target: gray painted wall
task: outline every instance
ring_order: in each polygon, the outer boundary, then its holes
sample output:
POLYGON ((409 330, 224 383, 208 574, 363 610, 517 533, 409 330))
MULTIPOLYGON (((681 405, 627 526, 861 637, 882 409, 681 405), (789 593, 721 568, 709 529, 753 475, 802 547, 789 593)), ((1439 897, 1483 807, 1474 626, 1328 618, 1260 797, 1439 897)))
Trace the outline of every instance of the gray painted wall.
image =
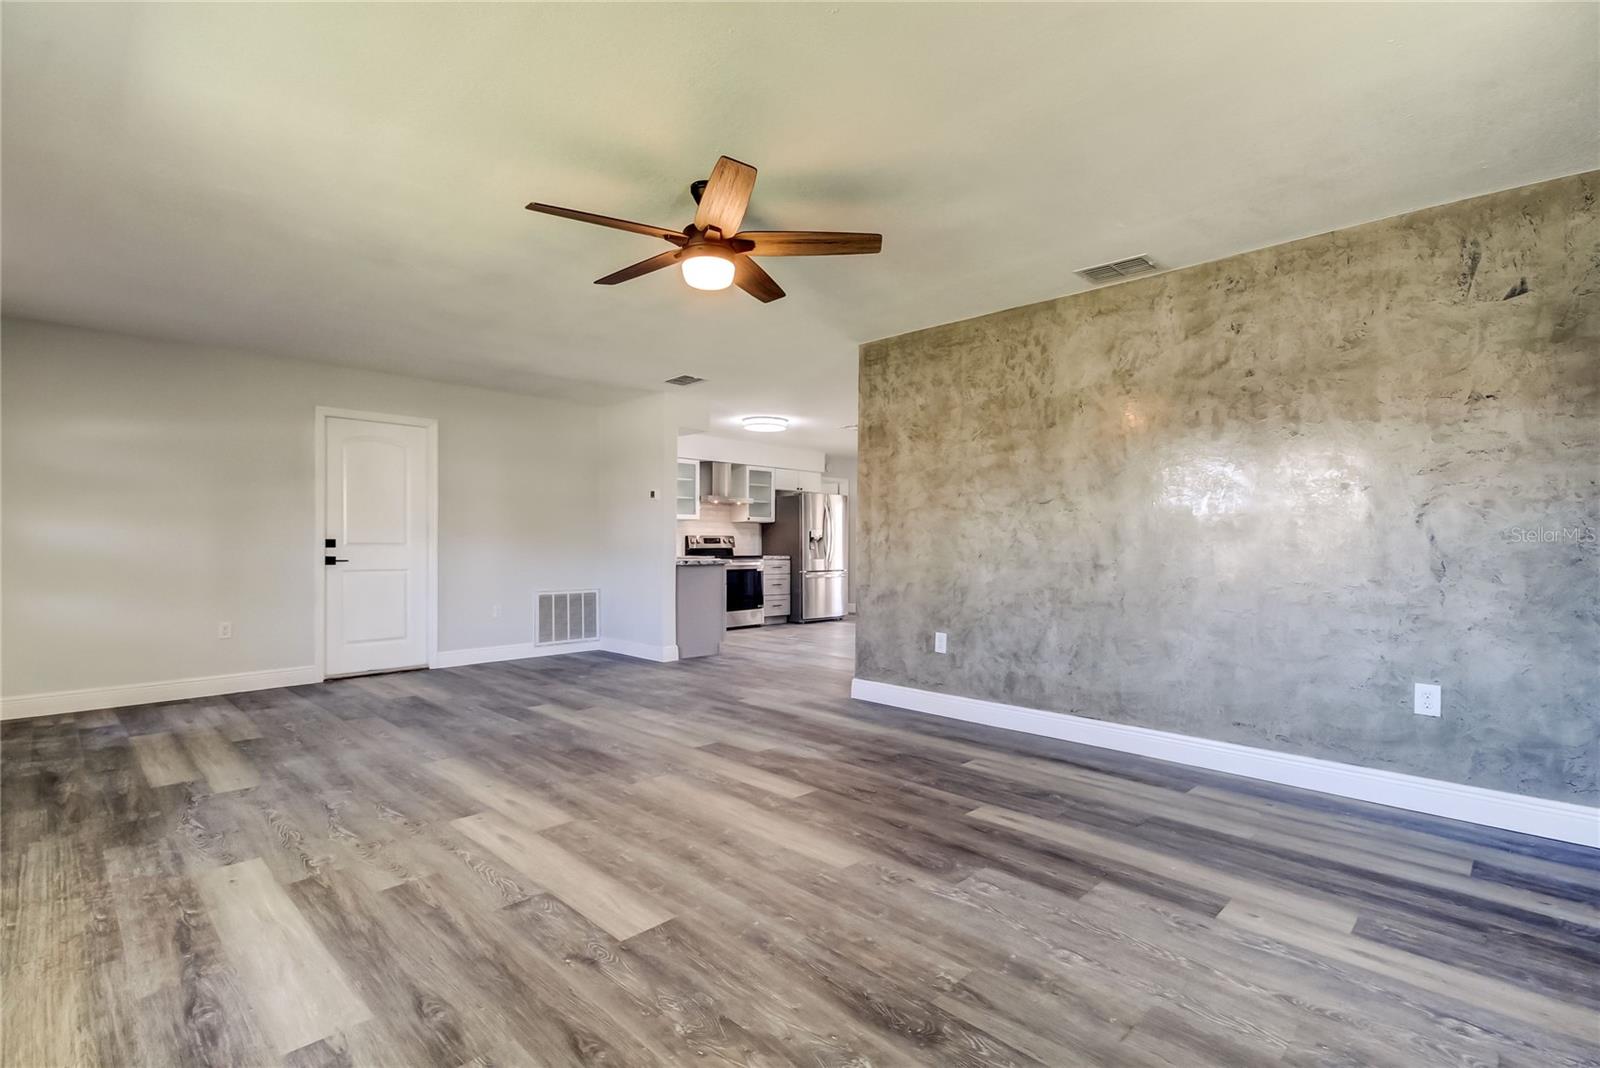
MULTIPOLYGON (((439 646, 445 651, 531 642, 536 591, 600 586, 608 628, 644 591, 595 538, 602 493, 615 476, 600 462, 608 427, 624 409, 582 405, 206 346, 181 345, 7 317, 4 321, 0 551, 4 572, 0 617, 5 639, 0 671, 6 697, 306 666, 314 662, 315 569, 321 554, 314 519, 314 413, 317 405, 432 417, 439 421, 439 646), (233 639, 216 639, 220 621, 233 623, 233 639)), ((671 580, 670 514, 655 565, 671 580)))
POLYGON ((1600 171, 1428 210, 1184 270, 868 344, 861 349, 859 676, 1550 798, 1595 803, 1600 711, 1596 519, 1600 460, 1600 171), (1431 720, 1411 713, 1413 681, 1442 683, 1445 715, 1431 720), (931 653, 932 631, 950 632, 950 655, 931 653))

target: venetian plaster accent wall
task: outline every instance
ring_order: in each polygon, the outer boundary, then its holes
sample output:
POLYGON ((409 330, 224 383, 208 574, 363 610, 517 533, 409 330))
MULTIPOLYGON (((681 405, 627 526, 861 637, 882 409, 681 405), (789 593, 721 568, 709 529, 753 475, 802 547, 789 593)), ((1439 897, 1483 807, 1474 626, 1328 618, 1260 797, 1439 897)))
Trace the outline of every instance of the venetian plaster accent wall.
POLYGON ((861 356, 859 677, 1144 726, 1543 797, 1594 804, 1600 732, 1600 563, 1596 539, 1600 443, 1600 171, 1422 211, 1192 268, 867 344, 861 356), (1443 718, 1412 714, 1413 681, 1443 684, 1443 718), (932 631, 949 632, 949 655, 931 653, 932 631))

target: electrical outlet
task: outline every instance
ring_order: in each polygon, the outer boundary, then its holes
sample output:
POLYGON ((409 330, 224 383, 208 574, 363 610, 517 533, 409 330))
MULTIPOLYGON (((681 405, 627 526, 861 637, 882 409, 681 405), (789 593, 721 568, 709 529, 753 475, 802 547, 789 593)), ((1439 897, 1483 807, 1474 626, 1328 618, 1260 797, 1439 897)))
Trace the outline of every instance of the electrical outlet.
POLYGON ((501 605, 497 603, 492 605, 491 612, 491 618, 499 618, 501 610, 501 605))
POLYGON ((217 635, 218 639, 231 639, 233 636, 233 630, 231 622, 219 622, 217 628, 217 635))
POLYGON ((1432 717, 1440 717, 1442 713, 1442 690, 1440 685, 1416 683, 1414 687, 1414 714, 1432 717))
POLYGON ((947 654, 948 650, 947 645, 947 634, 944 632, 935 632, 934 637, 934 652, 940 654, 947 654))

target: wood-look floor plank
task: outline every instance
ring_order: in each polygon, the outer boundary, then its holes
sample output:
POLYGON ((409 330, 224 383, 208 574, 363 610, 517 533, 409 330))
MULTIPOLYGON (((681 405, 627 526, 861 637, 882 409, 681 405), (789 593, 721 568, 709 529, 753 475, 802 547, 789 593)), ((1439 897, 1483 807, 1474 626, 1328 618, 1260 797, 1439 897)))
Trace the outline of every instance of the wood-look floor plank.
POLYGON ((527 831, 540 831, 567 822, 571 817, 552 804, 467 761, 452 758, 425 764, 427 771, 454 786, 472 799, 505 816, 527 831))
POLYGON ((1235 785, 1197 785, 1190 792, 1193 796, 1225 804, 1247 813, 1260 813, 1362 834, 1373 840, 1430 850, 1450 852, 1474 858, 1524 860, 1536 865, 1555 865, 1570 870, 1576 868, 1600 876, 1600 850, 1480 827, 1440 818, 1423 816, 1374 804, 1278 787, 1285 792, 1304 795, 1305 804, 1254 792, 1271 785, 1238 779, 1235 785), (1437 828, 1432 834, 1422 824, 1437 828))
POLYGON ((143 774, 152 788, 199 780, 202 776, 174 734, 164 732, 131 736, 130 741, 143 774))
POLYGON ((1519 988, 1511 984, 1446 965, 1378 943, 1309 923, 1292 913, 1279 912, 1247 900, 1235 900, 1225 907, 1217 919, 1266 936, 1306 948, 1322 957, 1385 975, 1448 997, 1459 997, 1490 1012, 1501 1012, 1571 1036, 1591 1040, 1600 1040, 1600 1021, 1593 1009, 1573 1005, 1519 988))
POLYGON ((1089 856, 1104 856, 1174 880, 1217 891, 1227 897, 1273 905, 1284 913, 1303 916, 1308 920, 1336 931, 1348 932, 1354 927, 1358 914, 1350 908, 1329 902, 1311 894, 1298 894, 1283 890, 1267 882, 1253 882, 1174 855, 1126 843, 1064 824, 984 805, 970 814, 973 819, 1035 835, 1082 851, 1089 856))
POLYGON ((371 1018, 368 1010, 318 936, 262 861, 256 859, 204 872, 195 880, 227 955, 241 977, 250 998, 250 1007, 279 1053, 287 1053, 371 1018))
POLYGON ((1473 862, 1468 856, 1402 847, 1394 843, 1376 846, 1371 837, 1346 832, 1321 824, 1276 818, 1259 811, 1248 812, 1196 793, 1153 786, 1058 762, 976 759, 964 764, 977 770, 1091 798, 1142 813, 1147 818, 1168 820, 1274 845, 1299 847, 1327 855, 1330 848, 1355 857, 1357 864, 1371 858, 1381 858, 1388 864, 1409 864, 1467 875, 1471 873, 1473 862))
POLYGON ((246 712, 226 699, 214 706, 219 733, 230 742, 236 742, 262 739, 264 735, 261 729, 246 712))
POLYGON ((749 764, 704 752, 694 747, 677 744, 630 725, 619 725, 596 718, 591 711, 579 714, 546 706, 539 709, 540 713, 585 730, 633 741, 668 755, 685 766, 746 783, 781 797, 794 798, 810 792, 812 787, 764 771, 749 764))
POLYGON ((14 886, 8 886, 3 937, 4 960, 0 967, 0 1065, 72 1065, 92 1062, 96 1046, 90 996, 93 978, 88 941, 89 916, 81 860, 74 839, 65 835, 53 835, 28 845, 16 872, 14 886))
POLYGON ((482 814, 456 820, 451 825, 584 915, 620 941, 671 919, 671 914, 558 845, 511 822, 497 814, 482 814))
POLYGON ((377 894, 344 872, 335 872, 322 879, 305 879, 287 888, 287 893, 350 978, 374 1018, 321 1041, 331 1054, 346 1053, 353 1065, 455 1064, 480 1056, 502 1056, 508 1064, 535 1062, 535 1058, 509 1034, 503 1015, 487 1002, 467 958, 487 956, 493 950, 431 911, 421 923, 409 906, 416 900, 403 889, 377 894))
POLYGON ((1464 1028, 1440 1029, 1419 1002, 1409 1000, 1404 984, 1386 984, 1380 977, 1299 952, 1216 919, 1197 918, 1150 896, 1107 882, 1071 904, 1072 942, 1089 947, 1097 940, 1146 948, 1144 954, 1161 961, 1180 1000, 1195 1011, 1246 1013, 1256 1025, 1271 1027, 1290 1044, 1290 1056, 1309 1057, 1317 1050, 1341 1063, 1405 1068, 1414 1064, 1480 1065, 1494 1063, 1499 1039, 1464 1028), (1360 1028, 1347 1026, 1354 1017, 1361 1020, 1360 1028))
POLYGON ((108 1015, 126 1035, 131 1054, 102 1063, 149 1064, 271 1064, 274 1055, 253 1014, 243 982, 228 959, 193 880, 182 876, 183 857, 164 842, 106 850, 107 878, 115 889, 110 904, 118 920, 122 954, 108 977, 124 1003, 120 1011, 108 1015))
POLYGON ((180 736, 184 749, 213 792, 223 793, 252 788, 260 783, 260 774, 247 757, 214 728, 206 727, 183 732, 180 736))
POLYGON ((867 854, 842 840, 813 830, 802 823, 784 817, 723 792, 696 785, 681 777, 669 775, 645 781, 635 788, 641 797, 662 802, 694 817, 707 819, 741 833, 756 835, 775 845, 810 857, 835 867, 844 867, 864 859, 867 854))

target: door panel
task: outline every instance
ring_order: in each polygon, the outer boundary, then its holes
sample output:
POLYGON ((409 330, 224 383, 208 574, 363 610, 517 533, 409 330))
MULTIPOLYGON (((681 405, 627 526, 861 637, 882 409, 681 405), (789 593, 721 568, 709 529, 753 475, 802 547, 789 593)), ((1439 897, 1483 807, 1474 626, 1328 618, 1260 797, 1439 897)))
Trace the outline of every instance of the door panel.
POLYGON ((330 676, 426 666, 427 605, 429 525, 427 505, 428 467, 428 431, 422 427, 347 418, 328 418, 325 423, 326 535, 335 544, 321 551, 340 561, 325 568, 325 673, 330 676))
POLYGON ((843 572, 809 573, 802 576, 800 618, 808 620, 841 617, 845 614, 845 576, 843 572))
POLYGON ((825 570, 825 517, 822 498, 816 494, 806 493, 800 496, 798 509, 801 531, 801 559, 793 563, 799 571, 825 570))
POLYGON ((845 569, 844 535, 845 498, 838 494, 802 494, 800 512, 803 540, 802 551, 805 558, 800 569, 806 571, 832 571, 845 569))
POLYGON ((690 519, 699 518, 700 506, 699 462, 691 460, 678 460, 677 465, 676 496, 676 516, 680 519, 690 519))
POLYGON ((727 611, 731 612, 752 610, 761 608, 763 604, 762 572, 754 568, 726 567, 727 597, 727 611))
POLYGON ((402 640, 407 637, 410 621, 408 617, 408 574, 404 571, 372 571, 349 571, 340 575, 344 612, 344 638, 347 643, 361 643, 377 641, 402 640))
POLYGON ((345 495, 342 544, 359 543, 371 545, 404 545, 408 535, 407 465, 404 442, 358 436, 344 441, 342 481, 345 495))
POLYGON ((756 522, 769 522, 774 519, 775 491, 773 470, 764 468, 748 467, 747 472, 747 493, 752 502, 747 506, 748 520, 756 522))

